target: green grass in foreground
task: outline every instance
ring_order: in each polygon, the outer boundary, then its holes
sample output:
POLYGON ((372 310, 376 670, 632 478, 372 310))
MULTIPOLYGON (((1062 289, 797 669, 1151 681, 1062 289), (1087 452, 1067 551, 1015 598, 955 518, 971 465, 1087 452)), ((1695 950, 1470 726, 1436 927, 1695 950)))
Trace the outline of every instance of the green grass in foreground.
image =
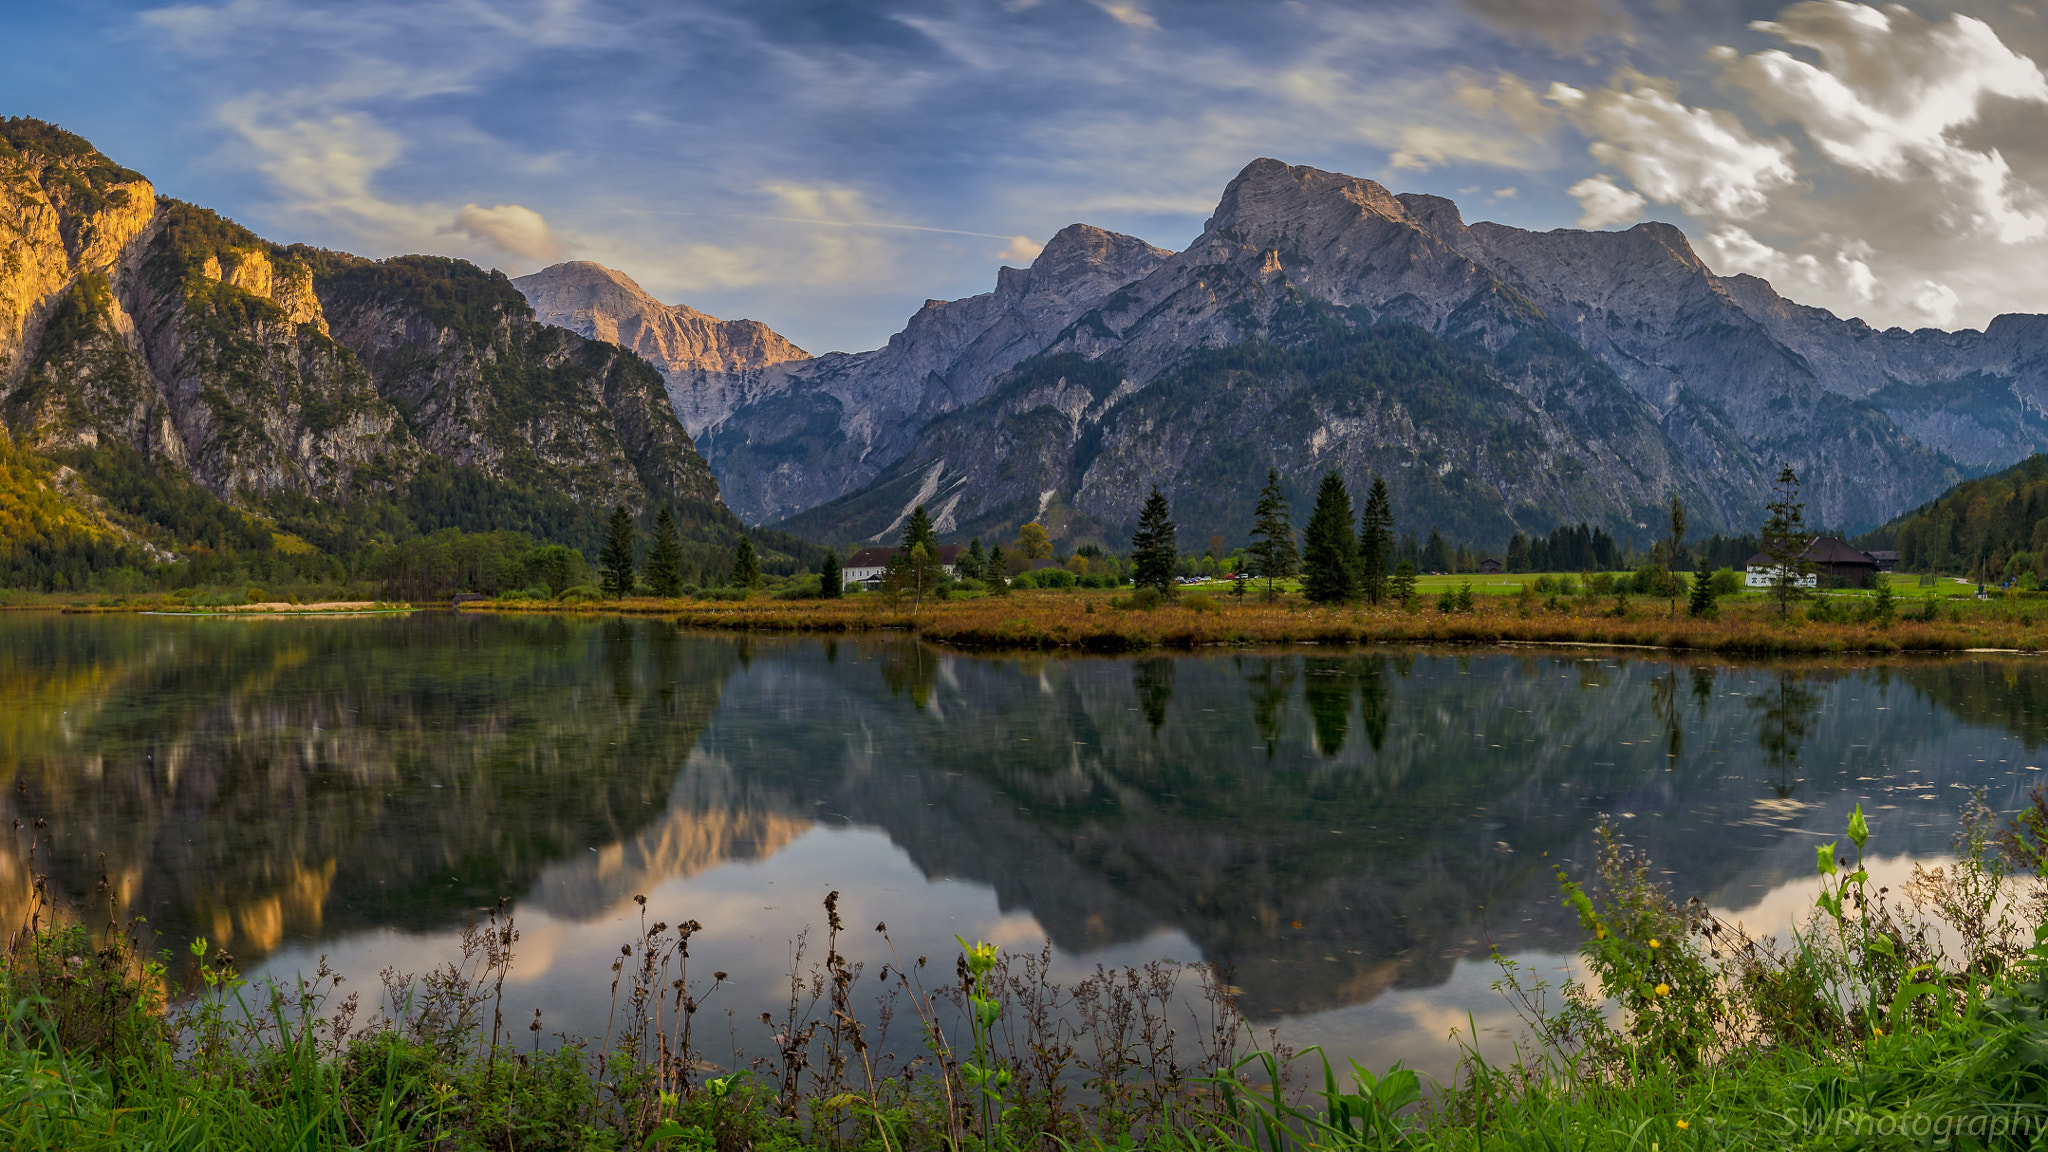
POLYGON ((616 1012, 603 1042, 568 1039, 543 1052, 539 1023, 506 1022, 502 996, 519 932, 498 914, 466 933, 461 959, 421 979, 388 975, 374 1007, 338 994, 339 978, 324 969, 290 987, 243 985, 229 957, 196 941, 194 994, 167 1005, 164 965, 138 958, 129 934, 52 926, 39 884, 30 923, 11 938, 0 977, 10 1011, 0 1058, 0 1142, 17 1149, 700 1149, 708 1152, 1145 1149, 1167 1152, 1303 1149, 2048 1148, 2048 886, 2048 795, 2037 790, 2031 810, 2004 820, 1975 802, 1965 810, 1953 866, 1917 873, 1906 893, 1873 887, 1861 864, 1869 833, 1859 808, 1843 841, 1818 846, 1819 905, 1791 940, 1750 939, 1696 900, 1674 904, 1651 864, 1606 829, 1593 875, 1557 878, 1587 935, 1580 955, 1596 982, 1548 986, 1503 957, 1497 987, 1524 1016, 1531 1038, 1511 1062, 1487 1062, 1469 1047, 1453 1084, 1257 1047, 1217 973, 1197 965, 1109 971, 1065 989, 1046 978, 1048 953, 1007 955, 962 941, 953 964, 902 963, 878 924, 890 961, 872 976, 841 954, 848 936, 829 897, 823 957, 806 962, 798 941, 787 1011, 762 1017, 774 1049, 709 1066, 692 1034, 698 1010, 726 978, 688 971, 688 944, 699 925, 647 924, 615 962, 616 1012), (893 1022, 860 1013, 873 995, 895 1007, 893 1022))

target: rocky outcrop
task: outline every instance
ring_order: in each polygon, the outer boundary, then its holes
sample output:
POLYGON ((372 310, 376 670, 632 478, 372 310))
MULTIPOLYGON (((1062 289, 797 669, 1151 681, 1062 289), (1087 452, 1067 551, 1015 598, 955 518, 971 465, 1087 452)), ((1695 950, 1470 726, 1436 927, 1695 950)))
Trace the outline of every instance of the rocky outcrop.
POLYGON ((559 264, 511 281, 531 304, 538 320, 633 350, 661 371, 668 383, 678 416, 693 435, 725 419, 758 382, 761 368, 808 359, 810 355, 756 320, 723 321, 683 305, 663 305, 623 273, 584 260, 559 264))

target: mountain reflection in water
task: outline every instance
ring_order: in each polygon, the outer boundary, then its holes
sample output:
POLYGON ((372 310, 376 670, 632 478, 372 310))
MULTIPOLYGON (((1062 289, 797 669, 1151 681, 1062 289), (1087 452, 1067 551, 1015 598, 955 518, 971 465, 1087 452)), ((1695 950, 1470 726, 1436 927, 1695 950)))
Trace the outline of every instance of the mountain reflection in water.
MULTIPOLYGON (((1568 951, 1577 938, 1556 899, 1552 866, 1583 860, 1603 814, 1670 872, 1678 892, 1734 907, 1811 869, 1813 834, 1834 836, 1860 799, 1885 854, 1940 855, 1970 790, 2009 810, 2041 776, 2025 763, 2048 729, 2048 673, 2020 658, 1749 664, 1570 651, 1259 653, 1106 659, 955 655, 905 641, 734 638, 681 632, 665 623, 423 613, 403 618, 227 620, 10 614, 0 624, 0 755, 9 819, 43 817, 52 883, 81 908, 104 867, 125 914, 142 915, 171 953, 203 933, 251 966, 280 947, 312 952, 381 934, 445 932, 501 897, 566 924, 612 917, 629 897, 740 861, 768 861, 819 826, 881 833, 921 876, 983 886, 1001 911, 1027 915, 1066 954, 1085 957, 1171 935, 1231 968, 1253 1018, 1317 1012, 1446 981, 1458 961, 1514 950, 1568 951)), ((16 918, 27 903, 26 828, 0 866, 0 914, 16 918)), ((862 906, 897 921, 930 892, 865 892, 862 906)), ((831 880, 858 894, 861 874, 831 880)))

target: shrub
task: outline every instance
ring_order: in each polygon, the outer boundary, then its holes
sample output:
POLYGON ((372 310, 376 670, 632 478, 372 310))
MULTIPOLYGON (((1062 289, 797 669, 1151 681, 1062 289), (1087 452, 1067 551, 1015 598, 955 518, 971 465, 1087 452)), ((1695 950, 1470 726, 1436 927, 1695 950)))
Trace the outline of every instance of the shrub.
POLYGON ((1711 589, 1716 597, 1723 597, 1738 594, 1744 590, 1744 575, 1729 568, 1723 568, 1714 572, 1711 577, 1711 589))
POLYGON ((1156 609, 1165 600, 1158 589, 1150 585, 1136 588, 1130 595, 1111 599, 1112 606, 1122 609, 1134 609, 1148 611, 1156 609))
POLYGON ((252 586, 245 590, 244 602, 251 604, 263 603, 269 601, 269 595, 264 589, 252 586))
POLYGON ((1221 605, 1207 593, 1195 592, 1181 598, 1180 603, 1185 607, 1193 611, 1220 614, 1222 610, 1221 605))
POLYGON ((556 599, 564 603, 590 601, 605 599, 601 589, 588 585, 578 585, 563 590, 556 599))

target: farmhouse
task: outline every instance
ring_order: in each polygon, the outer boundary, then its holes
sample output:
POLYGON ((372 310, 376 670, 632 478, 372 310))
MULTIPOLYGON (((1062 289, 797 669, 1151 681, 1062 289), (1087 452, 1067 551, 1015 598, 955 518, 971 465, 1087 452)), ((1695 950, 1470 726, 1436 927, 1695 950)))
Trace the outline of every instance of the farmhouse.
MULTIPOLYGON (((899 550, 895 547, 872 547, 859 550, 846 561, 842 568, 843 578, 848 583, 869 583, 879 581, 890 558, 899 550)), ((938 545, 937 558, 948 576, 955 576, 955 565, 963 548, 959 545, 938 545)))
MULTIPOLYGON (((1803 588, 1816 588, 1822 575, 1856 587, 1867 586, 1870 577, 1882 569, 1879 559, 1869 553, 1855 549, 1839 539, 1815 537, 1799 557, 1807 571, 1796 583, 1803 588)), ((1778 575, 1770 557, 1760 552, 1746 562, 1745 586, 1752 588, 1774 587, 1778 575)))

